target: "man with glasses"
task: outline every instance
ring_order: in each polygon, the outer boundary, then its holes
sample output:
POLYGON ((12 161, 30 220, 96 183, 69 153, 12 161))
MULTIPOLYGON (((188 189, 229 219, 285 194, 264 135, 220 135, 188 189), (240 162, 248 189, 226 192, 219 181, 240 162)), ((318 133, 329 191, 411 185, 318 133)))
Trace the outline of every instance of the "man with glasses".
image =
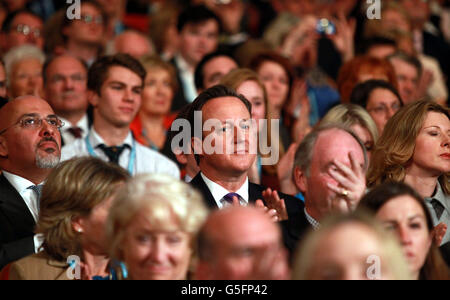
POLYGON ((9 15, 5 20, 2 27, 2 31, 0 37, 0 44, 2 53, 8 52, 11 48, 28 44, 34 45, 42 50, 44 45, 43 30, 43 22, 41 18, 30 11, 26 10, 20 10, 9 15))
POLYGON ((39 212, 39 201, 42 185, 51 171, 60 162, 61 144, 61 139, 59 131, 63 123, 54 113, 50 106, 45 100, 32 96, 24 96, 9 102, 0 109, 0 169, 2 173, 0 177, 0 270, 8 263, 37 252, 42 242, 40 237, 33 234, 39 212))
POLYGON ((88 106, 87 93, 87 75, 88 69, 86 64, 81 60, 70 55, 60 55, 49 60, 44 64, 43 73, 45 98, 57 115, 64 121, 65 125, 61 130, 62 144, 66 145, 71 143, 78 139, 82 139, 87 136, 89 129, 92 124, 92 114, 87 113, 88 106))
POLYGON ((90 66, 95 61, 99 54, 104 43, 104 37, 106 29, 106 15, 99 4, 93 1, 88 0, 84 0, 81 2, 80 19, 71 20, 65 17, 62 25, 61 32, 63 36, 67 52, 74 56, 79 57, 85 61, 90 66))

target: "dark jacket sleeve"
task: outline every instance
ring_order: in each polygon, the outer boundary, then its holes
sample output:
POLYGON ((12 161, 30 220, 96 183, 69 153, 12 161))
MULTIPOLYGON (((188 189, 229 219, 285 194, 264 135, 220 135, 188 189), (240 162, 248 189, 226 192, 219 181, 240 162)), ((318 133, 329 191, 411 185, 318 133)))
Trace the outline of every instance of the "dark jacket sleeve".
POLYGON ((0 270, 8 264, 12 262, 34 253, 35 249, 33 236, 25 238, 8 243, 0 244, 0 270))

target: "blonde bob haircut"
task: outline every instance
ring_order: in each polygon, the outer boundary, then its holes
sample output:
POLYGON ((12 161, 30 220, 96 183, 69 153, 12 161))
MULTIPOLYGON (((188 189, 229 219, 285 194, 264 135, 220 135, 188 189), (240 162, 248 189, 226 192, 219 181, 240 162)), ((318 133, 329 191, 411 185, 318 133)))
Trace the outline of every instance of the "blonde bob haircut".
POLYGON ((121 245, 124 240, 126 229, 132 220, 140 213, 144 214, 151 226, 154 230, 171 231, 180 230, 191 235, 191 249, 193 249, 193 245, 197 232, 207 217, 208 211, 204 204, 202 196, 189 185, 179 180, 167 175, 157 174, 143 174, 135 177, 120 189, 114 200, 108 216, 106 229, 111 257, 122 260, 121 245))
MULTIPOLYGON (((379 139, 373 152, 367 178, 367 183, 369 188, 377 185, 389 180, 403 182, 406 175, 406 169, 410 164, 414 155, 416 140, 421 130, 428 113, 433 112, 441 113, 445 115, 450 119, 450 112, 448 108, 445 108, 434 102, 422 100, 410 104, 402 108, 388 121, 380 138, 379 139)), ((438 179, 445 194, 450 195, 450 173, 444 173, 438 179)))
POLYGON ((169 74, 170 82, 170 87, 174 93, 177 91, 178 87, 177 76, 175 68, 169 63, 163 60, 157 55, 144 55, 140 60, 141 63, 147 72, 147 76, 152 73, 159 70, 163 70, 167 72, 169 74))
MULTIPOLYGON (((341 214, 328 216, 321 225, 319 231, 311 231, 308 233, 295 254, 292 276, 294 280, 310 280, 312 275, 311 273, 315 264, 314 256, 321 242, 331 234, 337 231, 340 227, 348 225, 361 225, 373 232, 374 236, 380 245, 381 253, 377 254, 381 256, 381 274, 390 274, 393 280, 410 280, 412 279, 407 262, 404 257, 401 247, 396 238, 385 230, 368 212, 360 209, 350 214, 341 214)), ((348 243, 352 241, 342 241, 342 243, 348 243)), ((359 246, 356 241, 355 247, 359 246)), ((333 248, 328 250, 332 252, 333 248)))
POLYGON ((82 252, 79 233, 75 232, 72 225, 72 220, 77 217, 88 217, 95 207, 113 195, 120 183, 124 183, 129 177, 127 171, 114 164, 109 163, 93 157, 81 157, 67 160, 54 169, 47 179, 42 191, 40 202, 40 214, 36 229, 36 233, 44 235, 43 251, 52 258, 58 261, 65 261, 69 255, 77 255, 81 257, 82 252))
POLYGON ((354 104, 339 104, 331 109, 323 118, 320 123, 321 126, 332 124, 340 124, 349 128, 354 125, 359 125, 368 130, 372 137, 374 145, 377 143, 378 137, 378 130, 375 123, 372 118, 366 110, 362 107, 358 105, 354 104))

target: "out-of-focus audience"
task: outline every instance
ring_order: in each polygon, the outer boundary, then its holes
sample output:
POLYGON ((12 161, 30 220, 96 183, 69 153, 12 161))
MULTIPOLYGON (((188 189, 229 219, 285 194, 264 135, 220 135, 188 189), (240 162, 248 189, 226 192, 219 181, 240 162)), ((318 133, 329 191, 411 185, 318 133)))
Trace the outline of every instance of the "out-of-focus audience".
MULTIPOLYGON (((40 277, 36 264, 61 279, 66 271, 77 273, 76 262, 62 256, 80 256, 82 279, 327 279, 445 279, 449 271, 437 254, 437 245, 444 259, 450 262, 450 190, 448 179, 450 168, 450 126, 448 104, 450 81, 450 3, 443 0, 411 0, 383 1, 382 5, 354 0, 250 0, 90 0, 74 1, 36 0, 0 1, 0 269, 0 279, 40 277), (40 206, 41 190, 69 188, 71 183, 86 182, 72 193, 85 192, 83 219, 102 201, 111 198, 117 184, 105 191, 93 178, 78 178, 73 172, 58 172, 61 159, 63 169, 76 161, 81 171, 94 162, 125 172, 125 177, 143 174, 124 189, 110 218, 121 223, 104 240, 104 222, 84 228, 85 236, 69 233, 75 229, 67 227, 65 245, 79 245, 57 257, 48 251, 50 243, 60 243, 60 238, 41 236, 50 227, 49 218, 63 214, 54 207, 40 206), (376 220, 354 213, 364 195, 380 202, 371 208, 376 220), (98 234, 99 252, 84 241, 89 233, 98 234), (363 264, 370 249, 382 260, 363 264), (400 237, 393 241, 375 223, 400 237), (174 240, 180 243, 169 251, 166 246, 174 240), (355 236, 373 248, 354 243, 355 236), (132 235, 135 227, 148 235, 132 235), (315 231, 304 244, 308 229, 315 231), (59 262, 51 269, 45 261, 59 262), (210 214, 202 205, 218 211, 210 214), (421 223, 408 219, 412 213, 421 223), (404 258, 411 268, 404 271, 404 258), (246 226, 234 228, 234 221, 246 226), (105 253, 105 244, 114 245, 105 253), (147 247, 140 247, 143 238, 147 247)), ((53 201, 64 206, 70 197, 52 195, 53 201)), ((41 205, 50 199, 45 194, 41 205)))

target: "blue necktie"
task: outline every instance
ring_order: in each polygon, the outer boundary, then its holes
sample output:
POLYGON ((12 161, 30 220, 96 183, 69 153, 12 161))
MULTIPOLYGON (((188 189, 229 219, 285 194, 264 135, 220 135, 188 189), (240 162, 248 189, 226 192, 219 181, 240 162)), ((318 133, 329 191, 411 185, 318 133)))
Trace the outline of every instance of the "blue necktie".
POLYGON ((226 202, 230 204, 233 204, 233 197, 237 197, 239 201, 240 202, 242 198, 239 194, 235 193, 229 193, 225 195, 222 199, 226 202))
POLYGON ((38 210, 40 206, 40 201, 42 189, 42 185, 34 185, 27 188, 30 189, 34 191, 37 196, 37 206, 38 210))

